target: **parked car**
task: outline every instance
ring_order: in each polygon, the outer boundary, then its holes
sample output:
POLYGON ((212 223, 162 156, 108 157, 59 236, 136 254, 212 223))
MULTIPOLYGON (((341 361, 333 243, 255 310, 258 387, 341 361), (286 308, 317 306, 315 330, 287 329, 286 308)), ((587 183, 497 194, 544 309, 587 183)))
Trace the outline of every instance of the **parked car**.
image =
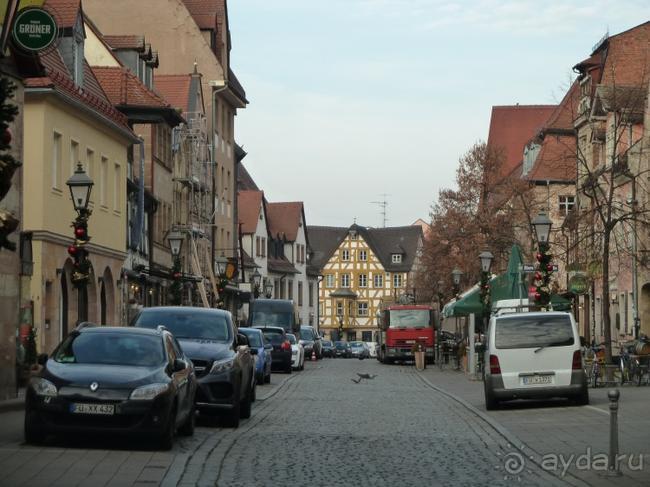
POLYGON ((304 348, 296 339, 295 335, 291 334, 287 334, 287 337, 291 344, 292 350, 292 368, 295 370, 304 370, 304 365, 305 355, 304 348))
POLYGON ((255 356, 255 360, 256 382, 259 384, 270 383, 271 378, 272 356, 273 345, 268 343, 260 329, 240 327, 238 331, 247 337, 251 351, 255 356))
POLYGON ((316 331, 312 326, 300 326, 300 344, 303 345, 305 351, 305 355, 310 359, 313 351, 315 354, 317 359, 322 359, 322 345, 321 338, 316 331))
POLYGON ((345 341, 335 341, 335 357, 351 358, 352 354, 351 348, 349 343, 345 341))
POLYGON ((369 357, 374 358, 378 357, 377 356, 377 343, 375 342, 366 342, 369 352, 369 357))
POLYGON ((322 343, 323 357, 328 357, 333 358, 335 355, 335 347, 333 342, 329 340, 322 340, 322 343))
POLYGON ((196 407, 202 414, 221 416, 231 427, 238 427, 240 418, 250 418, 251 404, 255 399, 255 364, 245 335, 236 333, 230 312, 218 308, 178 307, 153 307, 141 309, 134 319, 132 325, 141 328, 155 328, 161 324, 172 332, 194 364, 199 386, 196 396, 196 407))
POLYGON ((369 358, 370 354, 369 355, 369 350, 365 342, 359 341, 355 341, 350 343, 351 351, 351 356, 361 359, 369 358))
POLYGON ((495 409, 502 400, 533 398, 567 397, 583 405, 589 403, 586 375, 583 366, 580 340, 575 322, 571 314, 562 312, 525 312, 491 317, 485 344, 484 390, 486 409, 495 409))
POLYGON ((267 341, 273 346, 272 355, 272 364, 273 368, 282 370, 290 374, 292 371, 292 351, 291 344, 284 329, 280 327, 274 327, 266 326, 264 327, 254 327, 260 329, 263 333, 267 341))
POLYGON ((186 436, 194 433, 196 381, 194 368, 171 333, 161 328, 149 330, 120 327, 100 327, 87 324, 72 331, 54 350, 50 358, 44 353, 37 358, 42 367, 26 388, 24 435, 26 443, 39 444, 50 434, 69 436, 76 433, 136 434, 154 441, 164 449, 171 449, 176 430, 186 436))

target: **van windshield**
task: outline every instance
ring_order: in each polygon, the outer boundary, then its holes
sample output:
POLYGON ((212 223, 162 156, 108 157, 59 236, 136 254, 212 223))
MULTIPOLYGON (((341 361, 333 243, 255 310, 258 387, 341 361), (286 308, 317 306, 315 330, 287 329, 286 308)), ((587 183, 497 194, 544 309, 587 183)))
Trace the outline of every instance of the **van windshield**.
POLYGON ((560 316, 518 315, 508 317, 498 318, 495 323, 495 345, 497 349, 535 348, 542 347, 569 346, 574 344, 574 336, 572 324, 569 316, 560 316))
POLYGON ((252 313, 251 320, 251 326, 279 326, 285 329, 291 329, 291 320, 292 312, 281 312, 265 310, 257 310, 252 313))

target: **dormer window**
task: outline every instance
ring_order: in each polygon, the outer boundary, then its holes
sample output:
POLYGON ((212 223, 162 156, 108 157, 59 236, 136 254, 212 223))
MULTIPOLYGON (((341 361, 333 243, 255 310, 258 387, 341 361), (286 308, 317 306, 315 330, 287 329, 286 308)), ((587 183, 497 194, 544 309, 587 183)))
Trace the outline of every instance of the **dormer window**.
POLYGON ((392 254, 392 263, 396 264, 398 263, 402 263, 402 255, 400 254, 392 254))

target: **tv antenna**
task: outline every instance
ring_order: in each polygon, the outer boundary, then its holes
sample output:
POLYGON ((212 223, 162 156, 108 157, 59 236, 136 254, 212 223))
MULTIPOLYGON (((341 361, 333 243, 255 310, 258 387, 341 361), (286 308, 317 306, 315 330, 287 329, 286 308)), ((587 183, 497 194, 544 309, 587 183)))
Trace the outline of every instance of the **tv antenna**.
POLYGON ((387 217, 387 209, 388 205, 387 196, 389 196, 389 194, 383 193, 382 195, 381 193, 382 200, 380 201, 373 201, 369 203, 377 205, 381 208, 382 222, 382 227, 384 228, 386 227, 387 217))

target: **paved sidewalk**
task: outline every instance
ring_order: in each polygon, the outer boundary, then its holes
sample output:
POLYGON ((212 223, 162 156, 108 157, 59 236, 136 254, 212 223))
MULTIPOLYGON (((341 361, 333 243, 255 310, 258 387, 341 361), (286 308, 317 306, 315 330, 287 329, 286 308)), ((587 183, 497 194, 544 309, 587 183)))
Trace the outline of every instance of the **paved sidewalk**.
POLYGON ((543 461, 546 468, 560 472, 564 470, 592 485, 650 486, 650 417, 648 413, 650 401, 650 387, 625 386, 620 388, 619 416, 619 451, 625 455, 623 471, 624 475, 620 477, 609 477, 599 470, 609 447, 609 401, 607 397, 608 388, 590 389, 590 405, 581 407, 571 405, 562 400, 544 401, 518 401, 507 403, 495 411, 485 411, 482 382, 469 380, 464 373, 448 369, 441 371, 436 367, 430 366, 419 374, 436 387, 456 397, 498 423, 524 444, 514 446, 523 450, 521 457, 526 461, 528 447, 533 456, 543 461))
POLYGON ((17 393, 16 397, 2 400, 0 400, 0 413, 5 412, 12 411, 16 411, 24 409, 24 401, 25 389, 21 388, 17 393))

